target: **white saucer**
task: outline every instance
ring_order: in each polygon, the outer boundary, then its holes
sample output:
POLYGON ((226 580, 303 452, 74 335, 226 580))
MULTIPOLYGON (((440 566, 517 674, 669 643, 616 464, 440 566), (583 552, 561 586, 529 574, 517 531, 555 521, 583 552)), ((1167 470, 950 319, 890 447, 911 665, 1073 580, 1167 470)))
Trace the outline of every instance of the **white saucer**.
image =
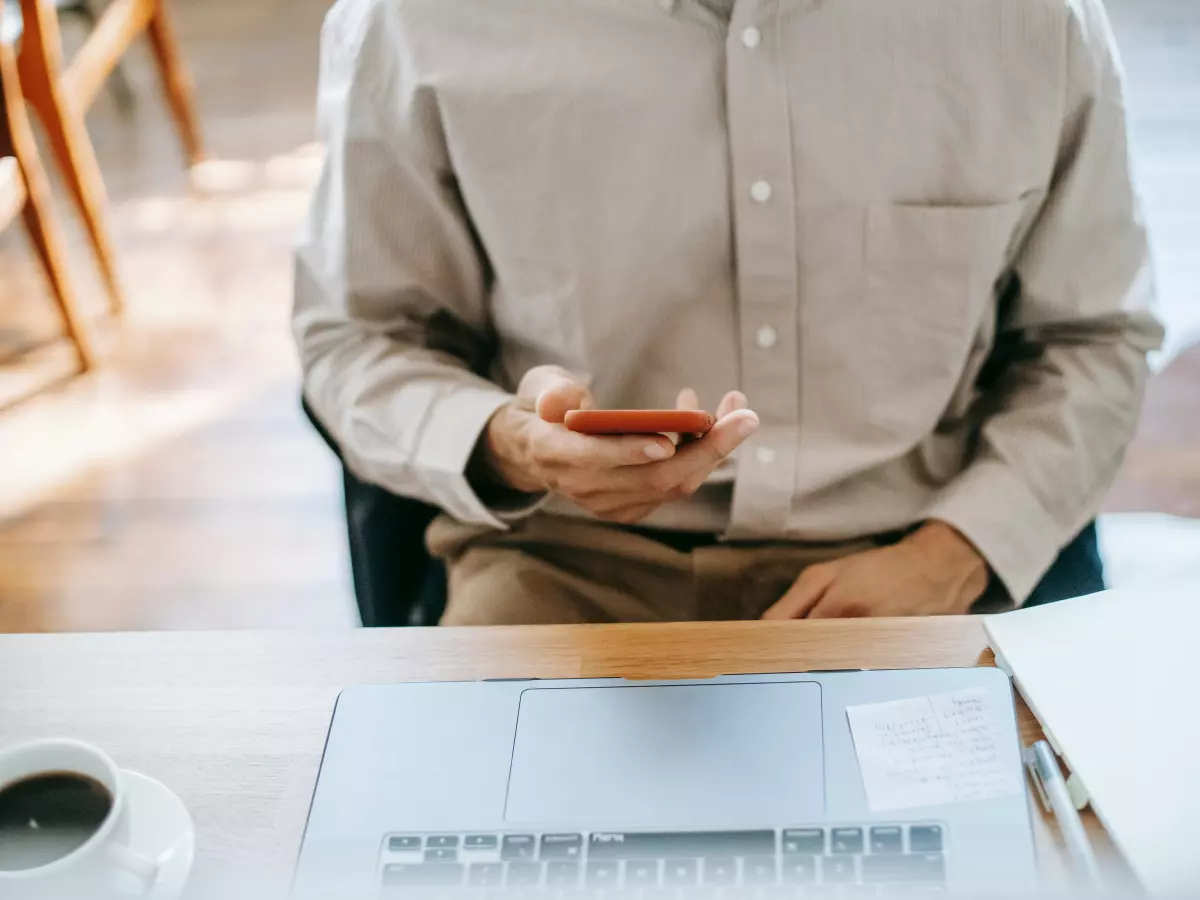
POLYGON ((189 813, 181 800, 160 782, 136 772, 121 770, 128 806, 130 849, 158 862, 160 873, 148 892, 133 895, 145 900, 177 900, 181 895, 191 870, 195 851, 195 828, 189 813))

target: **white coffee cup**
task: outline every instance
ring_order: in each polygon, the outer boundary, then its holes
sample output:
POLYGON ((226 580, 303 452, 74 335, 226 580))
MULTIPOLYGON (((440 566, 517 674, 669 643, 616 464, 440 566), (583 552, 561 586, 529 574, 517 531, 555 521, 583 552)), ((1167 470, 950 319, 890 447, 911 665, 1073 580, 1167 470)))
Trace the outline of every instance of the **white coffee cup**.
POLYGON ((31 742, 0 751, 0 791, 12 784, 41 774, 60 773, 77 773, 102 784, 113 798, 107 816, 84 843, 57 859, 34 867, 0 871, 0 900, 16 897, 96 897, 111 889, 121 880, 139 885, 143 893, 147 892, 158 876, 158 863, 132 850, 128 844, 130 813, 121 771, 104 752, 86 743, 64 739, 31 742))

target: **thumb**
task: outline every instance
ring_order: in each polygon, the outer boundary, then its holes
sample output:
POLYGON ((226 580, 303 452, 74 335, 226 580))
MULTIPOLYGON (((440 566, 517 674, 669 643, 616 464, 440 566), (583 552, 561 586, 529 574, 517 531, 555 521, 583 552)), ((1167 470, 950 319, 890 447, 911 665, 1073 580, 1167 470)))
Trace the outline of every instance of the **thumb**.
POLYGON ((813 565, 806 569, 784 596, 766 611, 761 618, 765 620, 785 620, 801 618, 818 602, 832 584, 837 573, 836 567, 828 565, 813 565))
POLYGON ((527 372, 519 384, 517 394, 518 406, 529 411, 535 411, 545 421, 559 423, 563 421, 566 413, 573 409, 589 408, 593 405, 591 395, 583 381, 576 375, 560 367, 547 365, 535 367, 527 372))
POLYGON ((748 408, 748 402, 746 397, 741 391, 732 391, 727 393, 720 403, 716 412, 716 418, 720 419, 735 411, 748 408))

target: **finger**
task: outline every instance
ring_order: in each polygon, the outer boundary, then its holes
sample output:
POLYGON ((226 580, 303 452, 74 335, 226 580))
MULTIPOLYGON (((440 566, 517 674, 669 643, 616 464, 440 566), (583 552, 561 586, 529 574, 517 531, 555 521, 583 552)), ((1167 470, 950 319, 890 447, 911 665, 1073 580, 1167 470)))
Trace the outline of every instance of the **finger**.
POLYGON ((560 425, 565 419, 567 412, 577 409, 590 409, 594 404, 590 393, 585 386, 577 384, 552 386, 538 396, 536 407, 539 416, 545 421, 560 425))
POLYGON ((622 524, 634 524, 642 521, 661 504, 655 502, 630 505, 617 508, 602 514, 605 519, 622 524))
POLYGON ((685 388, 679 392, 676 402, 676 409, 683 410, 694 410, 699 409, 699 401, 697 393, 692 388, 685 388))
POLYGON ((558 387, 583 386, 583 381, 573 373, 561 367, 552 365, 543 365, 530 368, 521 379, 516 392, 518 400, 524 408, 532 411, 540 395, 548 390, 558 387))
MULTIPOLYGON (((540 464, 553 468, 570 468, 586 470, 621 470, 670 459, 676 450, 670 441, 660 436, 630 435, 609 435, 597 436, 581 434, 550 425, 543 425, 545 430, 535 438, 533 454, 540 464)), ((623 483, 636 484, 636 479, 623 478, 623 483)))
POLYGON ((716 413, 716 418, 719 419, 723 418, 733 411, 748 408, 748 403, 747 398, 739 391, 732 391, 727 393, 718 406, 716 413))
MULTIPOLYGON (((746 440, 757 431, 759 424, 758 416, 751 410, 736 410, 716 422, 712 429, 702 438, 679 449, 674 458, 662 465, 669 468, 678 484, 686 484, 693 490, 699 487, 706 477, 746 440)), ((671 476, 660 476, 670 480, 671 476)))
POLYGON ((765 620, 787 620, 805 617, 818 602, 833 583, 839 570, 833 565, 815 565, 806 569, 784 596, 767 610, 761 617, 765 620))
POLYGON ((536 411, 540 417, 547 421, 561 423, 565 417, 566 412, 572 409, 587 408, 591 405, 591 397, 587 387, 578 376, 561 367, 548 365, 531 368, 521 380, 517 390, 517 402, 520 407, 532 412, 536 411))
MULTIPOLYGON (((675 408, 681 410, 696 410, 700 408, 698 396, 694 390, 690 388, 684 388, 677 396, 675 408)), ((664 434, 674 445, 678 446, 686 437, 678 432, 668 432, 664 434)))
POLYGON ((807 612, 807 618, 848 618, 867 617, 871 615, 870 608, 866 605, 845 597, 834 588, 825 593, 807 612))

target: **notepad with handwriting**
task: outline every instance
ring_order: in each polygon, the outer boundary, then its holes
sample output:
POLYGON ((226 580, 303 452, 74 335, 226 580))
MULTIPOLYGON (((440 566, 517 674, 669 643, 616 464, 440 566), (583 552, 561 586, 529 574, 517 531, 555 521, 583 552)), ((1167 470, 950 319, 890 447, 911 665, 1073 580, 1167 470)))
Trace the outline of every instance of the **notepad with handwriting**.
POLYGON ((877 812, 986 799, 1020 792, 1023 788, 1018 749, 1004 740, 994 699, 986 689, 970 689, 929 696, 850 707, 846 710, 870 809, 877 812))

